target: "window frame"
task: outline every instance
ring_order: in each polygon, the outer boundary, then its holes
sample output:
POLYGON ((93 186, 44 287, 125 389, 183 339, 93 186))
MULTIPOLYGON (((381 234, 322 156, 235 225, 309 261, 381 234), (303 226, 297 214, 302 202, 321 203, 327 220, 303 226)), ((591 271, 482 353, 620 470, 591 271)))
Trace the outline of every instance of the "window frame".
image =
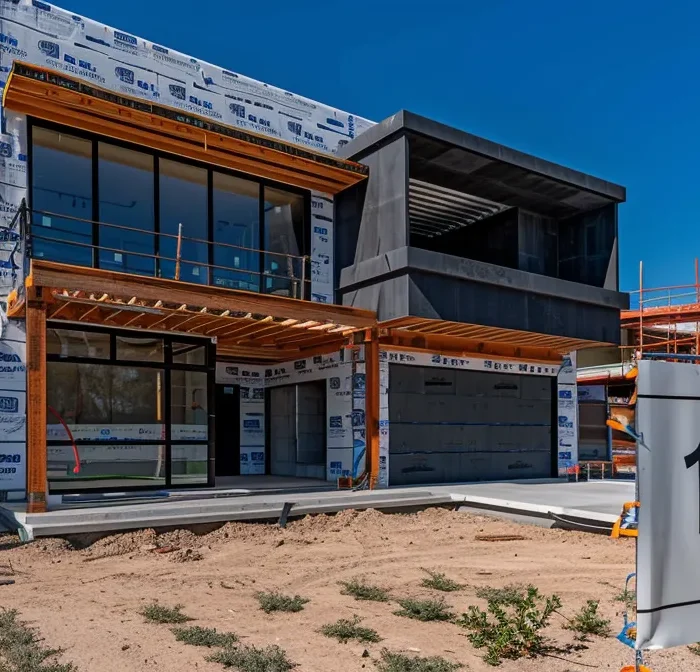
MULTIPOLYGON (((153 174, 154 234, 155 277, 161 277, 160 250, 160 160, 165 159, 207 170, 207 244, 208 282, 203 287, 212 286, 214 255, 214 231, 213 172, 219 172, 234 177, 257 183, 259 187, 259 239, 258 243, 259 261, 257 271, 259 280, 258 293, 263 294, 264 278, 265 239, 264 192, 266 187, 302 196, 304 200, 303 209, 303 220, 295 229, 300 249, 300 256, 311 256, 311 191, 309 190, 234 170, 212 163, 201 162, 147 146, 141 146, 108 136, 88 132, 53 122, 38 119, 30 116, 27 120, 28 136, 28 202, 31 213, 33 206, 34 177, 33 164, 33 131, 34 127, 69 134, 92 142, 92 250, 92 268, 99 268, 100 223, 99 216, 100 197, 99 190, 99 142, 154 156, 153 174)), ((302 297, 305 301, 310 299, 310 285, 306 283, 302 297)))
MULTIPOLYGON (((150 333, 146 331, 103 327, 89 324, 75 324, 48 320, 47 329, 108 334, 110 339, 109 358, 101 358, 74 356, 63 356, 53 353, 47 353, 47 362, 89 364, 130 368, 149 368, 163 371, 164 376, 163 391, 163 402, 165 439, 132 439, 120 441, 120 445, 165 445, 165 483, 161 485, 123 486, 100 488, 81 486, 80 481, 75 480, 75 487, 62 488, 52 491, 49 479, 49 492, 64 494, 92 492, 116 492, 142 490, 151 490, 155 488, 182 489, 215 486, 215 424, 214 420, 216 345, 209 339, 178 334, 150 333), (207 440, 172 439, 172 370, 201 372, 207 374, 207 440), (207 446, 207 482, 183 483, 172 479, 172 446, 192 446, 196 445, 207 446), (164 346, 164 361, 158 362, 117 359, 117 340, 119 336, 147 340, 162 338, 164 346), (205 346, 205 364, 189 364, 174 362, 172 355, 172 343, 205 346)), ((113 439, 75 439, 75 446, 115 445, 113 439)), ((67 439, 47 439, 47 446, 72 446, 73 442, 67 439)))

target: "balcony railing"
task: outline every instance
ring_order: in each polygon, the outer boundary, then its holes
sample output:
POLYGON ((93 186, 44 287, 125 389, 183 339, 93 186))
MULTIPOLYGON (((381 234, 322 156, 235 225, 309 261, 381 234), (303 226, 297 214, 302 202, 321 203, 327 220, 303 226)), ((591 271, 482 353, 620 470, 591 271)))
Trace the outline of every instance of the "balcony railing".
POLYGON ((308 257, 208 240, 187 235, 187 222, 180 223, 178 233, 172 234, 81 218, 43 210, 30 210, 23 204, 24 213, 17 213, 27 232, 27 257, 140 275, 164 278, 199 284, 307 299, 310 295, 310 276, 308 272, 308 257))

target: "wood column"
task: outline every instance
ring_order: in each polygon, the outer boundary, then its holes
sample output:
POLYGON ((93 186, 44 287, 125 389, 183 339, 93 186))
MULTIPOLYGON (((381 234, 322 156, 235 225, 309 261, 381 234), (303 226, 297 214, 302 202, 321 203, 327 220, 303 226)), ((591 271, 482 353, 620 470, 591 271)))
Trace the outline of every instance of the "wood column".
POLYGON ((366 330, 364 343, 365 351, 365 416, 366 438, 366 462, 370 488, 375 489, 379 476, 379 405, 380 395, 379 338, 377 329, 366 330))
POLYGON ((30 287, 27 291, 26 325, 27 337, 26 351, 27 365, 27 481, 28 513, 42 513, 47 511, 47 446, 46 442, 47 410, 46 378, 47 374, 46 353, 46 305, 42 297, 42 289, 30 287))

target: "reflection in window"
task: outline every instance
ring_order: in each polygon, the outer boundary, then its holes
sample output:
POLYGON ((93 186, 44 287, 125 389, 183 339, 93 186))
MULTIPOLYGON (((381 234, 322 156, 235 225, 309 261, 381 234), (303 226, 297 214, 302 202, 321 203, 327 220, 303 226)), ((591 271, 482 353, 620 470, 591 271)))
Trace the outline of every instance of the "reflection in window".
POLYGON ((47 353, 64 357, 78 357, 100 359, 110 359, 110 338, 108 333, 48 328, 47 333, 47 353))
POLYGON ((236 289, 259 291, 259 254, 252 249, 259 249, 259 210, 260 184, 214 171, 213 177, 214 257, 213 284, 236 289), (255 273, 244 273, 247 269, 255 273))
POLYGON ((160 369, 81 363, 48 361, 47 366, 47 404, 53 411, 48 414, 48 440, 65 440, 69 438, 60 423, 59 417, 69 426, 76 440, 99 440, 160 439, 163 435, 163 373, 160 369))
POLYGON ((265 235, 264 292, 288 296, 300 296, 302 262, 299 257, 301 246, 300 238, 303 230, 304 208, 303 196, 267 187, 264 190, 265 235))
POLYGON ((72 445, 48 445, 47 450, 47 467, 51 492, 91 489, 98 490, 111 487, 128 488, 150 486, 162 486, 166 484, 166 445, 135 445, 116 443, 107 445, 78 445, 79 471, 75 472, 76 458, 72 445))
POLYGON ((92 141, 63 133, 38 127, 33 127, 32 168, 32 218, 34 236, 33 247, 33 257, 85 266, 92 266, 92 253, 92 141))
POLYGON ((160 199, 160 232, 167 235, 161 236, 160 245, 160 255, 170 260, 162 259, 160 265, 161 277, 171 279, 175 278, 178 228, 182 223, 182 240, 180 274, 179 279, 188 282, 208 284, 208 243, 190 240, 208 241, 208 207, 207 170, 174 161, 164 159, 159 161, 160 199))
POLYGON ((199 365, 206 365, 206 346, 195 344, 180 343, 174 342, 172 345, 172 360, 174 364, 199 365))
MULTIPOLYGON (((99 146, 99 221, 152 233, 154 229, 154 158, 150 155, 101 142, 99 146)), ((100 249, 100 267, 113 270, 148 275, 155 275, 155 235, 104 225, 100 227, 99 239, 101 248, 112 248, 108 250, 100 249)))
POLYGON ((171 375, 171 388, 172 440, 179 440, 206 441, 208 433, 208 424, 207 373, 203 372, 172 370, 171 375))
POLYGON ((116 354, 117 360, 124 361, 137 361, 160 362, 164 362, 164 344, 162 339, 158 338, 152 339, 136 338, 124 336, 116 336, 116 354))
POLYGON ((172 480, 173 484, 183 485, 201 483, 206 483, 208 479, 207 471, 208 459, 208 448, 207 444, 194 444, 192 445, 174 445, 172 448, 172 480))

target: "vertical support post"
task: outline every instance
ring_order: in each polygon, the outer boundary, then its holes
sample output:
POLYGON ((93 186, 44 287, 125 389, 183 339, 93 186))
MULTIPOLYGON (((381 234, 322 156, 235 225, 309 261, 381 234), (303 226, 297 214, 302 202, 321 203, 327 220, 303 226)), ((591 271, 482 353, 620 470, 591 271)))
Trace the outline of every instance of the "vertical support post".
POLYGON ((375 489, 379 474, 379 402, 380 392, 379 337, 377 329, 367 329, 365 333, 364 345, 365 349, 365 364, 366 368, 365 379, 365 413, 367 469, 369 476, 369 483, 370 489, 375 489))
POLYGON ((27 481, 28 513, 42 513, 47 511, 47 446, 46 442, 47 408, 46 377, 47 373, 46 356, 46 306, 42 296, 42 288, 29 287, 28 291, 26 317, 27 344, 26 348, 27 364, 27 413, 28 419, 27 452, 27 481))
POLYGON ((643 352, 643 261, 640 261, 639 268, 639 352, 640 360, 643 352))
MULTIPOLYGON (((698 258, 695 258, 695 275, 696 303, 700 305, 700 272, 699 267, 698 258)), ((696 333, 695 354, 700 356, 700 322, 696 322, 696 333)))

